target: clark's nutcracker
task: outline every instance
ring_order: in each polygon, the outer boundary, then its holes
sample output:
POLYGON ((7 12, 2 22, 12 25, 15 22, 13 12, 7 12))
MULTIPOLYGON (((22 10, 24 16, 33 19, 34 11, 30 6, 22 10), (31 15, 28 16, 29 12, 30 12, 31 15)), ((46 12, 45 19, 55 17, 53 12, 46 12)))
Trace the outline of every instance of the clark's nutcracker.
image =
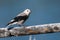
POLYGON ((14 19, 10 21, 7 25, 8 26, 16 24, 20 26, 24 25, 23 24, 28 18, 31 12, 31 10, 29 9, 24 10, 22 13, 18 14, 15 18, 12 18, 14 19))

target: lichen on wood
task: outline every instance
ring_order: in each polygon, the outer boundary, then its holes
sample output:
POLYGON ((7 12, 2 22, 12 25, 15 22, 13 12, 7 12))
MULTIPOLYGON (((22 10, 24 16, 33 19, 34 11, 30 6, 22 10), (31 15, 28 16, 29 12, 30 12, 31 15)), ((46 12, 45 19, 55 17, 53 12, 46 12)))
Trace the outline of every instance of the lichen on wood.
POLYGON ((0 28, 0 37, 4 37, 17 36, 21 36, 28 35, 39 34, 52 33, 56 32, 60 32, 60 23, 50 23, 52 24, 48 24, 38 25, 29 26, 23 27, 13 27, 9 29, 10 28, 0 28))

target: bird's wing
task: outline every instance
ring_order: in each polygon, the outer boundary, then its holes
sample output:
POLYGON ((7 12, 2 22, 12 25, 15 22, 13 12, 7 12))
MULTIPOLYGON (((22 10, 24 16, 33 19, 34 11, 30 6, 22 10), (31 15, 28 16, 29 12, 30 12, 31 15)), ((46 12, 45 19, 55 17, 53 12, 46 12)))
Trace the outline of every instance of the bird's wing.
POLYGON ((18 21, 23 20, 27 18, 26 14, 25 16, 18 16, 13 19, 16 21, 18 21))
POLYGON ((27 16, 25 14, 24 16, 20 15, 21 16, 17 16, 11 20, 8 24, 10 24, 18 21, 23 20, 27 18, 27 16))

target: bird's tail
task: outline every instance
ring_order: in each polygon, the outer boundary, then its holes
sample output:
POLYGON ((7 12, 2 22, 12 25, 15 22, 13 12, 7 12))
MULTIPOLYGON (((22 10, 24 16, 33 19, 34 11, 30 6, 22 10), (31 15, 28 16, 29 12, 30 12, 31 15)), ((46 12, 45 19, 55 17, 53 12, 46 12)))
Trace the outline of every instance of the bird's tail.
POLYGON ((7 24, 6 27, 8 30, 12 29, 14 27, 10 27, 9 28, 10 24, 7 24))
POLYGON ((8 27, 12 25, 16 24, 16 21, 11 21, 13 22, 10 22, 5 26, 8 27))
POLYGON ((13 22, 9 22, 6 26, 8 28, 12 23, 13 22))
POLYGON ((8 24, 7 23, 6 28, 9 28, 10 24, 8 24))
POLYGON ((16 21, 12 21, 10 22, 6 25, 6 26, 10 25, 16 21))

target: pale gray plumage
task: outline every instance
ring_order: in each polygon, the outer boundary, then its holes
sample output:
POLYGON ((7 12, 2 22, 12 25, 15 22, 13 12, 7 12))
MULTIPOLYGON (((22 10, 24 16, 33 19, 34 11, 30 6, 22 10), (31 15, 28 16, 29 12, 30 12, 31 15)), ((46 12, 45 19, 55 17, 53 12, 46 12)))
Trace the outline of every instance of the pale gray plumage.
POLYGON ((29 9, 27 9, 25 10, 21 13, 17 15, 14 19, 10 21, 7 25, 8 26, 16 24, 21 25, 27 20, 31 12, 31 10, 29 9))

